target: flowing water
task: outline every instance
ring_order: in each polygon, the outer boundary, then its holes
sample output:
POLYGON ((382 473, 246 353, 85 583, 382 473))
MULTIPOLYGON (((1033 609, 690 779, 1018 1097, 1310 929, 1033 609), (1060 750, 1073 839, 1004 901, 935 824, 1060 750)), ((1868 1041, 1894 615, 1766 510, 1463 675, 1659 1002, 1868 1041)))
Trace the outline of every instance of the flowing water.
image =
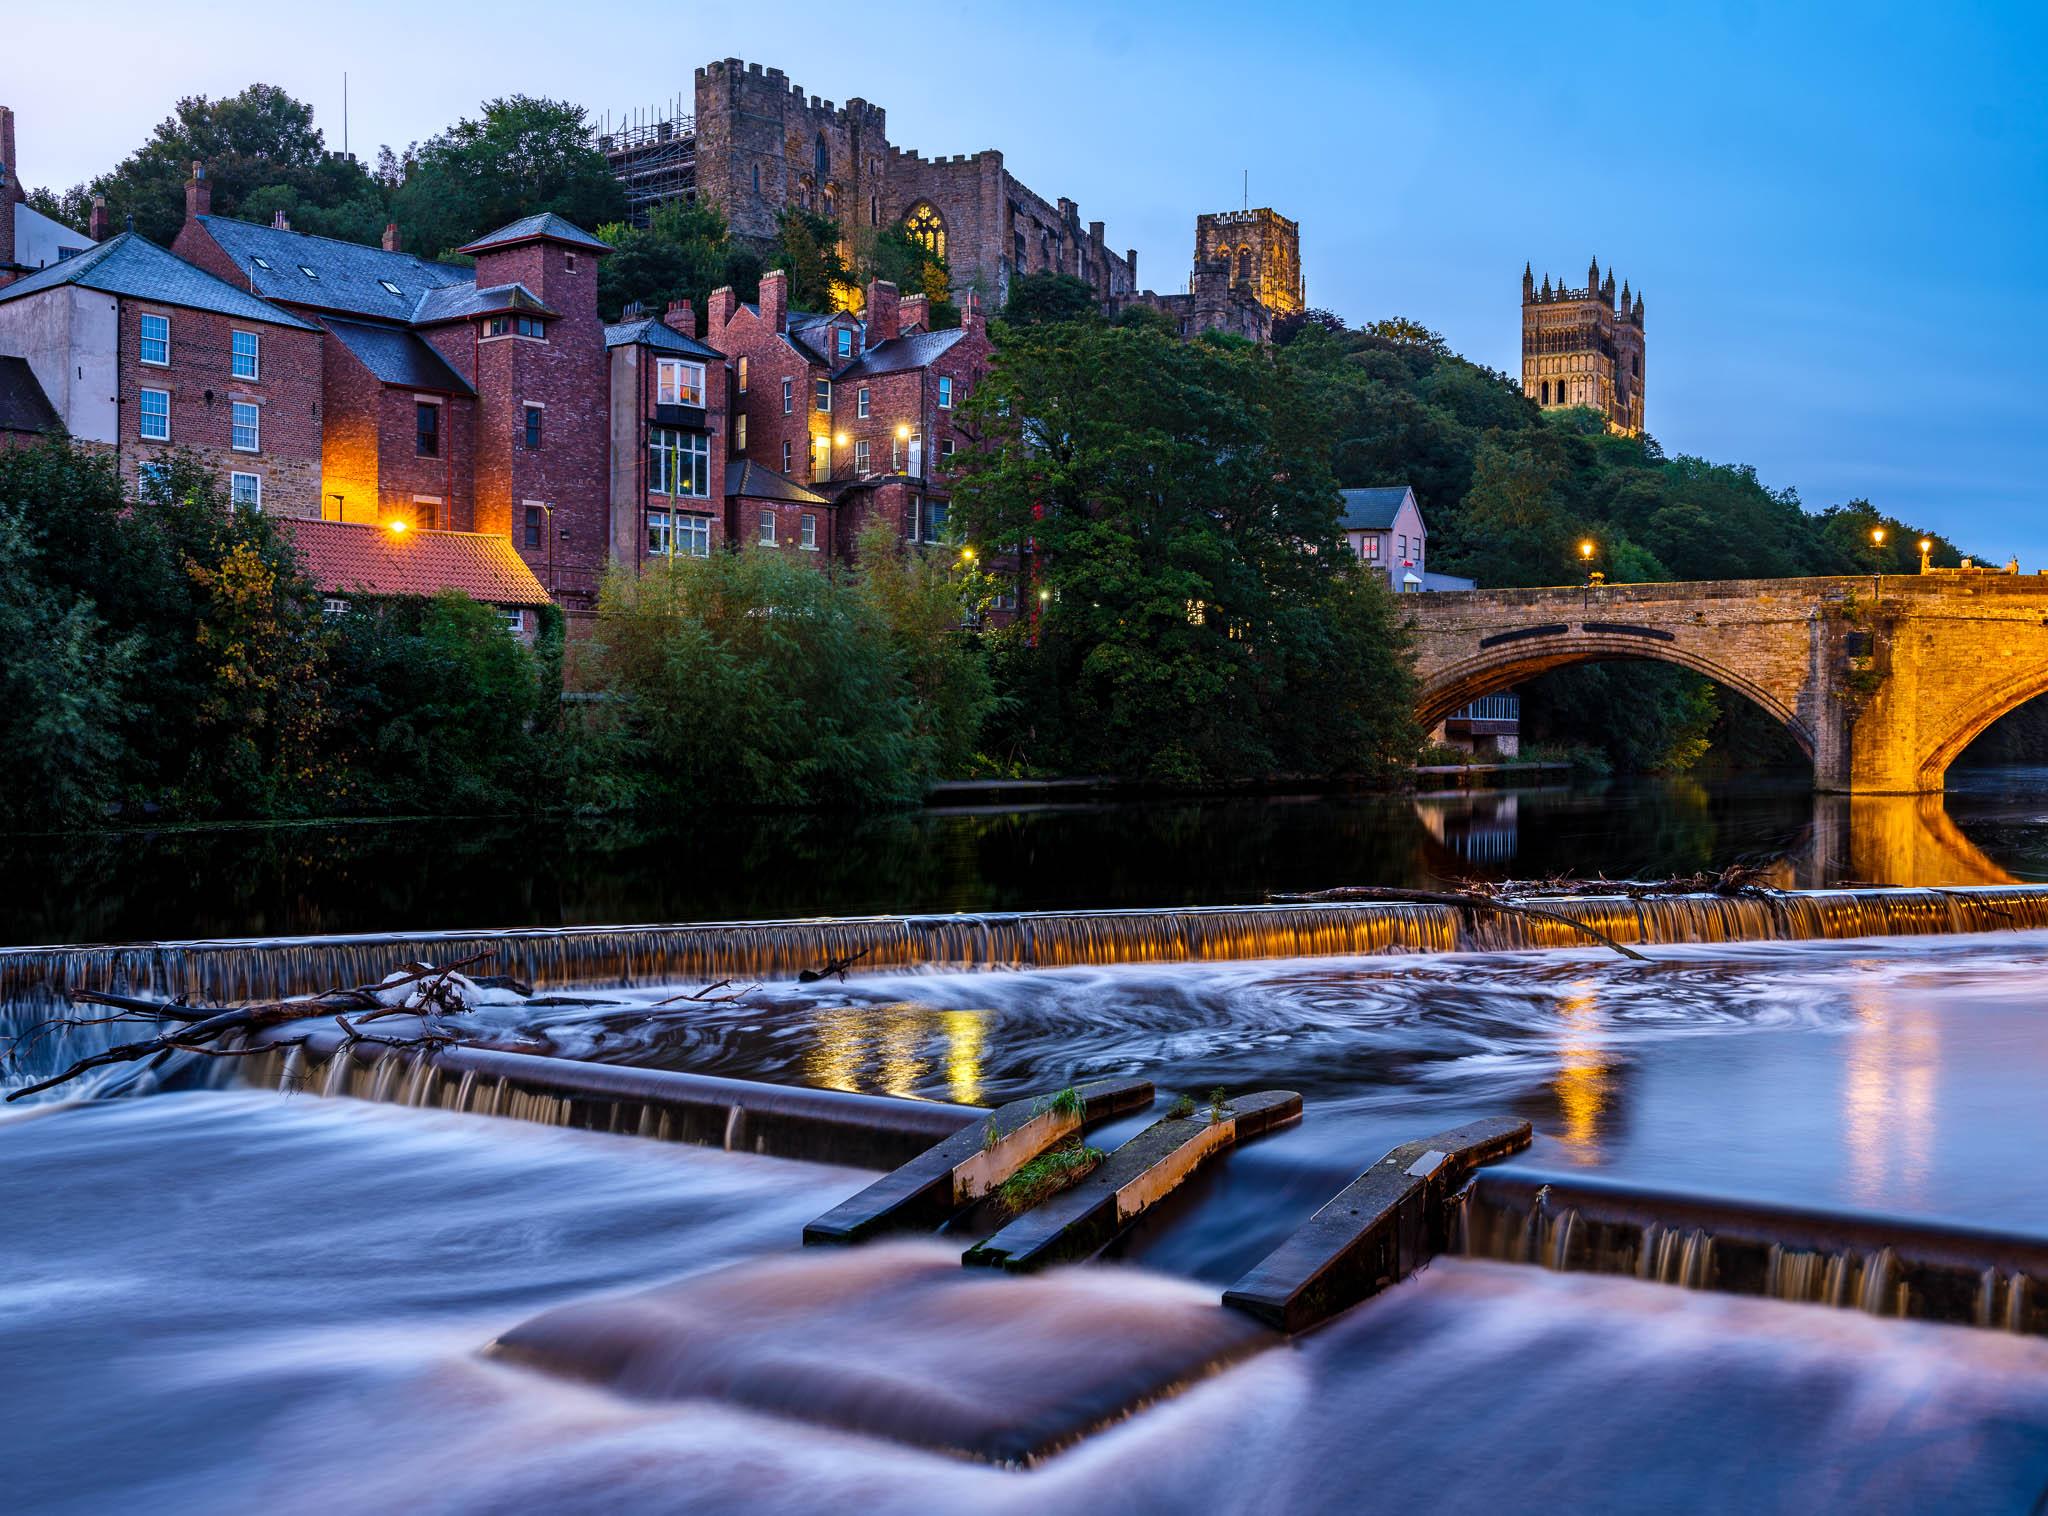
MULTIPOLYGON (((1574 907, 1649 955, 1633 962, 1552 925, 1484 923, 1429 907, 924 918, 743 928, 551 931, 498 940, 541 993, 496 995, 475 1017, 498 1044, 609 1062, 987 1104, 1098 1075, 1144 1074, 1169 1093, 1294 1088, 1305 1120, 1231 1154, 1135 1229, 1107 1261, 1025 1282, 957 1269, 957 1242, 802 1254, 801 1226, 873 1179, 868 1173, 410 1106, 403 1069, 355 1083, 377 1100, 232 1087, 10 1107, 0 1118, 0 1430, 9 1507, 30 1511, 956 1510, 1225 1510, 1432 1509, 2036 1511, 2048 1488, 2048 1338, 1879 1317, 1899 1266, 1876 1249, 1764 1253, 1775 1300, 1700 1293, 1717 1264, 1708 1226, 1636 1234, 1611 1276, 1454 1257, 1303 1340, 1283 1345, 1217 1306, 1218 1291, 1386 1149, 1480 1115, 1528 1117, 1536 1144, 1498 1172, 1788 1207, 2045 1235, 2047 899, 1997 888, 1574 907), (763 982, 726 1002, 674 1002, 713 975, 743 970, 763 982), (853 945, 872 949, 844 982, 791 979, 853 945)), ((49 1005, 41 977, 223 994, 276 994, 381 972, 397 953, 455 951, 479 917, 390 920, 366 910, 351 926, 408 929, 402 939, 0 954, 0 1014, 16 1029, 49 1005)), ((1500 1255, 1581 1266, 1585 1234, 1524 1209, 1500 1255)), ((1959 856, 1920 812, 1879 829, 1899 856, 1959 856)), ((38 1068, 105 1041, 97 1028, 43 1045, 38 1068)), ((2008 841, 2028 828, 2027 795, 2002 799, 2008 841)), ((1992 1279, 1985 1325, 2013 1307, 2012 1283, 1992 1279)))

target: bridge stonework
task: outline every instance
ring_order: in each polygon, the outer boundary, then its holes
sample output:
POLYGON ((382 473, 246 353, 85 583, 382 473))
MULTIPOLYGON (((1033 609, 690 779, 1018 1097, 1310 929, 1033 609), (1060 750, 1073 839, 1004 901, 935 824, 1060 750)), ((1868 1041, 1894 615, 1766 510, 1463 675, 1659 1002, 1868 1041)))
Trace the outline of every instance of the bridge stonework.
POLYGON ((1417 715, 1429 727, 1472 700, 1572 663, 1644 658, 1690 668, 1757 703, 1783 724, 1812 759, 1817 790, 1870 795, 1940 791, 1950 762, 1996 718, 2048 690, 2048 576, 1939 573, 1920 575, 1647 584, 1439 593, 1406 597, 1420 682, 1417 715))

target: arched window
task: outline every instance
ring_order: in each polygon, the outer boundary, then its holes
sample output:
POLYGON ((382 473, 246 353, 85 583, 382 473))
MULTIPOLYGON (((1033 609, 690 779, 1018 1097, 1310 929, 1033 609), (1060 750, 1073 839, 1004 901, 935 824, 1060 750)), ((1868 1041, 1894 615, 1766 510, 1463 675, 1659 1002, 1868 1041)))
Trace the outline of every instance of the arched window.
POLYGON ((830 161, 828 145, 823 133, 819 132, 815 138, 814 161, 814 171, 817 179, 823 181, 829 174, 830 161))
POLYGON ((937 210, 927 202, 918 202, 905 217, 905 229, 910 238, 936 257, 942 259, 946 258, 946 233, 943 219, 937 210))
POLYGON ((1237 266, 1237 278, 1240 283, 1249 283, 1251 278, 1251 250, 1247 245, 1238 249, 1237 266))

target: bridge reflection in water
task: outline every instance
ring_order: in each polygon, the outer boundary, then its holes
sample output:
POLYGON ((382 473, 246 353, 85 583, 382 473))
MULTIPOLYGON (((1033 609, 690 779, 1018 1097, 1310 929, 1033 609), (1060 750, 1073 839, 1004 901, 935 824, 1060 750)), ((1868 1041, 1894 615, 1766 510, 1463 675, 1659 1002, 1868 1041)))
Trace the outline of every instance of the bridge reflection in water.
MULTIPOLYGON (((1785 888, 1818 888, 1847 884, 1899 886, 2001 885, 2022 882, 1984 853, 1957 825, 1939 794, 1860 796, 1812 795, 1810 817, 1772 871, 1773 881, 1785 888)), ((1475 792, 1416 796, 1416 815, 1439 855, 1434 866, 1445 876, 1515 877, 1527 798, 1566 793, 1561 791, 1475 792)), ((1696 791, 1703 826, 1707 792, 1696 791)))

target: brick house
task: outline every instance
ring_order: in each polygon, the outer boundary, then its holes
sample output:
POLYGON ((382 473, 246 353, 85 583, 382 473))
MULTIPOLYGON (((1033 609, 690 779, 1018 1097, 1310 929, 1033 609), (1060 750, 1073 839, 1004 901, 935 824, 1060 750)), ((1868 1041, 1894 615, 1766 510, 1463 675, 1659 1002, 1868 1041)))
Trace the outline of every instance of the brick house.
POLYGON ((1428 529, 1412 487, 1403 485, 1340 490, 1340 526, 1352 551, 1368 566, 1382 573, 1395 593, 1467 590, 1475 588, 1474 580, 1435 572, 1426 567, 1428 529))
POLYGON ((612 560, 637 574, 650 558, 705 556, 729 542, 726 508, 728 469, 726 438, 729 377, 724 355, 697 339, 691 302, 680 299, 658 320, 634 312, 604 331, 610 366, 610 548, 612 560))
POLYGON ((237 504, 289 514, 318 514, 322 440, 322 333, 314 324, 216 277, 131 233, 124 233, 0 288, 0 352, 24 358, 62 426, 76 440, 115 451, 124 477, 135 484, 161 455, 188 449, 225 476, 237 504))
POLYGON ((414 529, 313 518, 280 518, 281 533, 293 546, 303 569, 321 591, 328 614, 346 614, 354 601, 400 596, 427 596, 456 589, 500 611, 510 630, 530 642, 538 630, 540 612, 551 602, 548 593, 507 539, 493 534, 414 529))
POLYGON ((865 320, 846 312, 825 315, 788 310, 786 276, 778 270, 762 277, 759 302, 739 303, 729 288, 712 293, 706 336, 734 365, 731 454, 748 465, 730 499, 729 529, 736 540, 820 550, 822 557, 850 558, 862 527, 878 517, 906 541, 943 541, 950 498, 950 459, 973 441, 959 426, 960 407, 988 370, 991 352, 979 303, 969 296, 960 328, 933 331, 924 296, 901 297, 893 284, 875 280, 867 290, 865 320))
POLYGON ((104 203, 96 199, 94 203, 100 234, 86 239, 70 227, 28 206, 16 156, 15 116, 11 109, 0 105, 0 286, 88 250, 93 243, 104 239, 104 203))

